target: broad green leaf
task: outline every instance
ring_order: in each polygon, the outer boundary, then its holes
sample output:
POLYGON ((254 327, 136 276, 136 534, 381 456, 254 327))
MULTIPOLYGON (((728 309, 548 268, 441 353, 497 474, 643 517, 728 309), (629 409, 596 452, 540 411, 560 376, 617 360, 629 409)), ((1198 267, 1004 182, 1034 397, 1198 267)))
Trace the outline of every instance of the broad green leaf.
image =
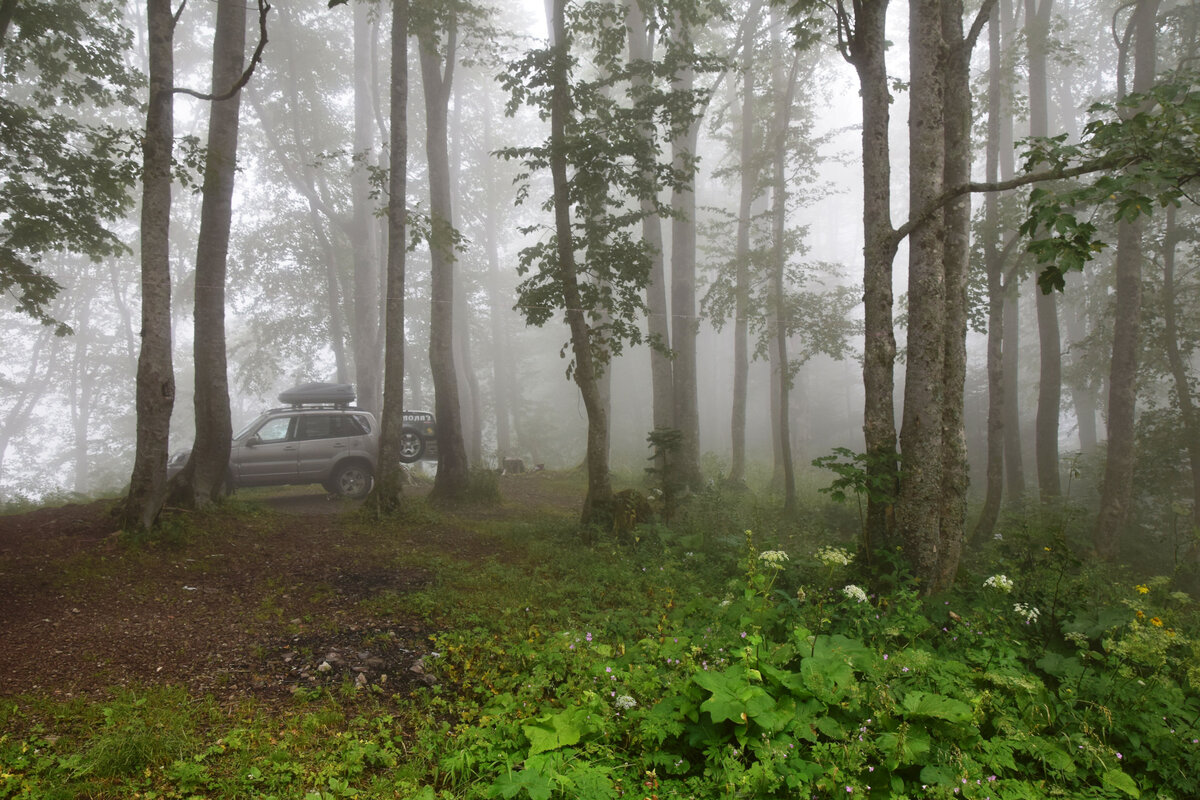
POLYGON ((521 726, 531 744, 530 755, 554 750, 579 743, 585 732, 586 710, 577 708, 569 708, 555 714, 539 717, 534 724, 521 726))
POLYGON ((550 800, 554 789, 552 781, 546 776, 537 771, 529 770, 524 770, 517 772, 507 772, 496 779, 487 790, 487 796, 493 798, 499 797, 508 800, 516 797, 523 791, 527 792, 531 800, 550 800))
POLYGON ((935 718, 957 723, 968 722, 972 719, 972 713, 970 707, 962 701, 936 694, 917 691, 909 694, 903 700, 902 706, 906 717, 935 718))
POLYGON ((1126 773, 1120 770, 1108 770, 1102 776, 1102 783, 1107 787, 1114 788, 1124 792, 1134 798, 1140 798, 1140 791, 1136 783, 1132 777, 1126 773))

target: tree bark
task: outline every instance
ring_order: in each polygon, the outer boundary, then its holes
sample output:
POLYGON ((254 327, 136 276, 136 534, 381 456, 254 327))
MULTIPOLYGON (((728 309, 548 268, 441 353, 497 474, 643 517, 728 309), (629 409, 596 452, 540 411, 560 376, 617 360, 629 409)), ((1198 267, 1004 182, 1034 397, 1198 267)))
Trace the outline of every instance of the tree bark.
POLYGON ((430 366, 434 383, 438 446, 438 470, 430 497, 435 502, 452 503, 462 498, 468 487, 469 470, 463 435, 462 413, 454 353, 454 291, 455 257, 448 146, 448 105, 455 61, 455 33, 452 24, 449 30, 441 33, 448 52, 444 57, 438 52, 435 30, 423 27, 418 35, 423 90, 426 114, 426 148, 429 176, 431 227, 430 243, 431 265, 430 366))
MULTIPOLYGON (((180 479, 183 505, 202 509, 219 499, 227 479, 232 432, 226 356, 225 319, 225 290, 237 154, 241 92, 230 98, 210 103, 208 144, 203 183, 201 219, 196 259, 194 341, 193 345, 195 380, 194 407, 196 440, 180 479)), ((213 47, 212 94, 223 94, 238 82, 244 70, 246 5, 238 0, 224 0, 218 3, 213 47)))
POLYGON ((384 307, 384 384, 379 453, 376 482, 368 503, 381 513, 393 511, 402 506, 401 456, 404 404, 405 332, 404 308, 406 276, 407 168, 408 32, 409 6, 407 0, 393 0, 392 7, 390 91, 389 162, 387 229, 387 288, 384 307))
POLYGON ((776 115, 773 139, 772 167, 772 297, 774 302, 775 330, 779 360, 779 443, 781 458, 785 516, 791 517, 796 514, 798 505, 796 492, 791 435, 791 394, 792 378, 788 350, 789 317, 785 289, 785 277, 787 262, 787 251, 785 243, 787 211, 787 149, 791 109, 793 104, 801 54, 798 50, 793 53, 791 66, 785 76, 781 61, 777 64, 775 72, 776 115))
MULTIPOLYGON (((1004 431, 1003 406, 1005 375, 1003 369, 1003 263, 1000 246, 999 198, 992 192, 984 197, 983 249, 987 284, 988 312, 986 358, 988 382, 988 407, 986 445, 986 490, 984 503, 971 540, 976 544, 992 537, 999 514, 1003 493, 1003 435, 1004 431)), ((1002 101, 1000 20, 994 14, 989 23, 988 109, 985 166, 986 179, 991 182, 999 180, 999 150, 1002 101)))
POLYGON ((755 162, 754 67, 754 40, 758 25, 759 0, 751 0, 742 25, 741 57, 740 68, 742 72, 739 157, 740 167, 739 205, 736 236, 735 261, 735 289, 733 375, 733 391, 731 421, 732 450, 729 483, 740 485, 745 483, 746 449, 746 421, 749 366, 749 346, 748 339, 751 272, 750 253, 750 235, 752 206, 757 186, 758 168, 755 162))
POLYGON ((588 419, 586 466, 588 478, 588 487, 580 519, 585 524, 604 521, 611 517, 612 491, 608 459, 608 420, 597 383, 597 365, 592 351, 591 334, 581 300, 575 259, 571 215, 571 201, 568 174, 566 130, 572 110, 569 79, 569 46, 565 26, 565 0, 551 0, 550 26, 552 46, 550 140, 549 164, 552 177, 555 232, 559 277, 574 359, 573 377, 580 390, 588 419))
POLYGON ((1176 288, 1175 272, 1177 247, 1183 236, 1176 223, 1176 208, 1168 206, 1165 213, 1166 227, 1163 245, 1163 286, 1162 293, 1164 330, 1163 339, 1184 431, 1185 443, 1192 480, 1192 526, 1200 529, 1200 416, 1197 412, 1186 358, 1179 345, 1177 306, 1179 299, 1176 288))
MULTIPOLYGON (((685 133, 672 141, 674 168, 689 175, 687 185, 673 189, 671 203, 676 216, 671 221, 671 342, 674 353, 673 372, 673 405, 674 425, 681 435, 675 467, 677 484, 695 489, 702 484, 700 465, 700 441, 697 376, 697 341, 699 325, 696 295, 696 211, 694 158, 696 154, 701 119, 697 118, 685 133)), ((672 90, 691 93, 696 83, 690 55, 693 44, 688 26, 684 23, 678 26, 675 46, 688 55, 683 66, 672 79, 672 90)))
POLYGON ((147 0, 149 71, 149 96, 143 150, 143 188, 141 222, 141 348, 138 360, 136 397, 137 427, 135 458, 121 522, 126 530, 150 530, 164 503, 169 439, 169 426, 175 391, 171 346, 171 290, 169 252, 169 229, 171 200, 173 125, 173 37, 175 24, 169 0, 147 0))
POLYGON ((381 277, 373 232, 375 209, 370 193, 368 166, 373 162, 374 144, 374 117, 372 109, 372 26, 369 3, 354 3, 353 10, 354 52, 353 56, 354 82, 352 146, 355 163, 351 179, 353 214, 349 229, 354 279, 353 349, 358 405, 372 411, 378 411, 381 403, 381 344, 379 319, 381 306, 379 291, 381 277))
MULTIPOLYGON (((1094 546, 1102 557, 1112 559, 1118 554, 1121 535, 1128 521, 1133 494, 1137 357, 1141 316, 1142 225, 1140 221, 1119 223, 1116 262, 1115 313, 1108 407, 1108 447, 1101 493, 1100 509, 1094 534, 1094 546)), ((1131 20, 1134 36, 1134 92, 1143 92, 1151 87, 1155 76, 1156 18, 1160 0, 1138 0, 1131 20)))
POLYGON ((863 430, 869 482, 880 489, 868 493, 865 537, 868 550, 874 550, 886 544, 893 526, 893 504, 898 491, 897 468, 894 368, 896 349, 893 315, 893 264, 898 244, 892 222, 889 130, 891 97, 885 59, 887 43, 886 28, 887 0, 857 3, 852 30, 843 29, 843 52, 858 73, 862 114, 862 146, 864 262, 863 287, 865 340, 863 364, 864 406, 863 430))
MULTIPOLYGON (((940 553, 943 449, 943 415, 946 402, 944 373, 946 329, 944 317, 947 296, 946 277, 943 266, 945 237, 944 211, 937 211, 909 237, 909 317, 903 419, 900 437, 903 466, 895 518, 904 552, 925 593, 934 591, 942 571, 940 553)), ((910 53, 910 209, 922 209, 942 192, 945 167, 944 124, 945 102, 946 49, 943 39, 941 0, 911 0, 909 25, 910 53)))
MULTIPOLYGON (((675 428, 674 409, 674 380, 672 360, 668 352, 671 344, 671 327, 668 306, 663 243, 662 224, 654 199, 642 196, 639 200, 642 217, 642 237, 649 251, 650 261, 650 276, 646 289, 647 313, 647 331, 651 340, 650 361, 652 404, 652 425, 657 432, 675 428)), ((652 61, 654 53, 654 34, 648 27, 641 5, 636 1, 628 4, 626 20, 630 61, 648 63, 652 61)), ((637 74, 632 82, 635 91, 644 91, 650 87, 649 77, 637 74)), ((657 453, 655 467, 662 475, 667 468, 666 453, 657 453)), ((648 127, 643 134, 649 140, 655 133, 648 127)), ((643 171, 650 181, 652 169, 648 167, 643 171)))
MULTIPOLYGON (((1058 316, 1058 302, 1056 293, 1046 294, 1035 289, 1037 323, 1039 339, 1039 388, 1035 427, 1035 451, 1040 499, 1045 502, 1061 496, 1058 443, 1062 388, 1061 339, 1058 316)), ((1049 135, 1048 79, 1047 70, 1050 19, 1053 0, 1025 0, 1025 30, 1028 52, 1028 68, 1030 136, 1044 137, 1049 135)))

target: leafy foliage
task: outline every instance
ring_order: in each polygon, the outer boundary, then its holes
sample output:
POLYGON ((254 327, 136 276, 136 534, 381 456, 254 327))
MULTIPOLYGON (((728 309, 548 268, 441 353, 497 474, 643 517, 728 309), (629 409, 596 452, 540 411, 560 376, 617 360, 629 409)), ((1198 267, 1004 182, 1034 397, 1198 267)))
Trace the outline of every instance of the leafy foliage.
POLYGON ((132 34, 121 25, 121 5, 107 0, 72 0, 68 2, 33 1, 16 4, 11 27, 3 43, 4 61, 0 76, 0 168, 5 177, 0 194, 0 290, 14 297, 17 310, 67 333, 70 329, 50 317, 47 306, 61 287, 37 266, 48 253, 78 252, 97 258, 126 251, 126 247, 108 225, 122 218, 131 206, 129 190, 138 176, 139 145, 130 129, 92 120, 95 110, 135 105, 139 77, 125 65, 124 54, 132 44, 132 34))
POLYGON ((1091 218, 1081 218, 1079 210, 1090 208, 1109 208, 1114 222, 1131 222, 1152 214, 1155 207, 1178 206, 1193 190, 1200 171, 1200 97, 1194 89, 1194 77, 1184 74, 1162 83, 1146 94, 1134 94, 1116 103, 1096 103, 1089 110, 1096 117, 1086 125, 1079 144, 1067 144, 1066 135, 1030 140, 1024 168, 1028 174, 1042 167, 1057 175, 1073 171, 1097 174, 1087 181, 1035 188, 1030 195, 1028 215, 1020 231, 1030 238, 1028 249, 1044 267, 1038 279, 1043 292, 1064 289, 1066 273, 1079 270, 1106 246, 1097 237, 1097 226, 1091 218))

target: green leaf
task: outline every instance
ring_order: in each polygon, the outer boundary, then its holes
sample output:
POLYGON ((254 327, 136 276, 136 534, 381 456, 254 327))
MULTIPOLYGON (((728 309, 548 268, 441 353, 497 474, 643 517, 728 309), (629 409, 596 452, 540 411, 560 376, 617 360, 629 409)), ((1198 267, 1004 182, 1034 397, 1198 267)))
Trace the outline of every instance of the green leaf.
POLYGON ((521 726, 531 744, 530 755, 551 751, 579 743, 586 731, 585 724, 587 713, 583 708, 568 708, 556 714, 539 717, 534 724, 521 726))
POLYGON ((972 713, 970 707, 961 701, 936 694, 917 691, 909 694, 905 697, 902 706, 906 717, 931 718, 940 719, 956 723, 970 722, 972 718, 972 713))
POLYGON ((546 776, 539 772, 532 770, 524 770, 517 772, 508 772, 496 779, 487 790, 487 796, 493 798, 499 797, 508 800, 517 796, 523 791, 527 792, 531 800, 550 800, 554 789, 553 782, 546 776))
POLYGON ((1124 792, 1134 798, 1140 798, 1140 791, 1136 783, 1132 777, 1126 773, 1120 770, 1108 770, 1102 776, 1102 783, 1107 787, 1117 789, 1124 792))

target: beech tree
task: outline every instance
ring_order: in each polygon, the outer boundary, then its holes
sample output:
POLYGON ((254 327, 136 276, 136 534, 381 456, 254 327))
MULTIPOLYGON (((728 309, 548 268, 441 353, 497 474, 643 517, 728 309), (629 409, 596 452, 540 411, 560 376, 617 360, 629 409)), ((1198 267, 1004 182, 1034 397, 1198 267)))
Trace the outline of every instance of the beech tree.
POLYGON ((97 0, 24 0, 4 3, 0 39, 3 66, 0 81, 0 193, 0 292, 13 299, 16 310, 54 328, 62 336, 70 327, 49 314, 48 305, 62 287, 41 266, 44 260, 69 251, 98 259, 129 252, 113 225, 132 207, 131 190, 139 175, 133 119, 121 120, 125 109, 135 108, 141 77, 125 63, 124 55, 132 44, 132 34, 122 23, 120 3, 97 0))
POLYGON ((649 281, 651 260, 647 244, 634 235, 645 215, 642 199, 656 203, 660 191, 682 191, 690 179, 690 157, 682 168, 656 160, 656 140, 646 137, 652 127, 662 140, 681 136, 694 125, 702 93, 676 85, 669 91, 637 93, 639 72, 659 86, 675 74, 659 62, 626 62, 622 57, 625 33, 623 12, 606 2, 585 3, 575 9, 568 25, 565 1, 557 0, 548 10, 550 47, 530 52, 509 67, 502 82, 512 95, 510 110, 527 103, 550 121, 550 136, 543 144, 503 149, 504 158, 520 160, 526 168, 517 200, 529 197, 529 179, 534 170, 549 170, 554 194, 543 206, 554 214, 551 236, 522 250, 519 271, 525 278, 518 288, 518 307, 529 323, 540 326, 561 311, 570 333, 568 374, 579 388, 588 418, 587 453, 588 490, 581 517, 586 524, 611 516, 611 485, 608 469, 608 418, 601 392, 601 374, 614 354, 644 339, 639 322, 646 309, 642 294, 649 281), (588 53, 595 79, 585 77, 579 63, 581 51, 588 53))

